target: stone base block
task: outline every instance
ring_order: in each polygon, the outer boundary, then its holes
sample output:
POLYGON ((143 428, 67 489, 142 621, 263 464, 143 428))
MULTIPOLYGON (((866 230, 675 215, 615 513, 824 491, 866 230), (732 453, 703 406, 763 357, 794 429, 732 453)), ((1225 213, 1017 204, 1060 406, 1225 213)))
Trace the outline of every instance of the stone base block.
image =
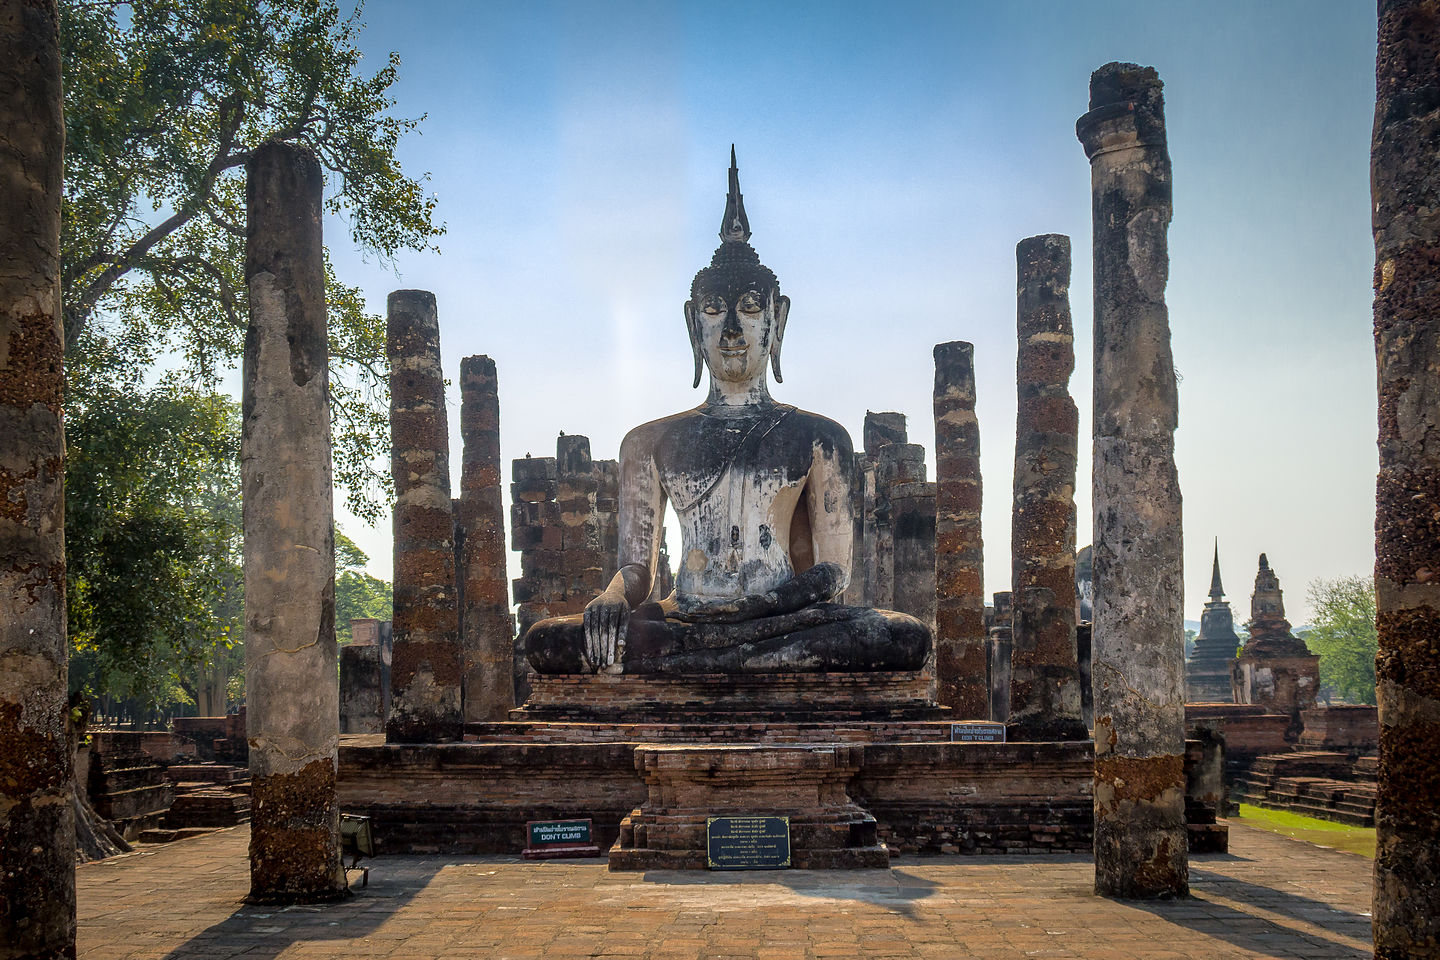
MULTIPOLYGON (((536 820, 593 819, 593 839, 605 851, 619 838, 621 823, 648 799, 648 786, 634 760, 642 735, 623 740, 624 729, 604 730, 605 741, 558 742, 564 725, 545 724, 542 741, 526 740, 526 725, 513 724, 509 740, 423 745, 386 744, 380 735, 341 737, 337 786, 342 812, 371 816, 377 842, 384 853, 519 853, 527 844, 526 822, 536 820)), ((845 789, 851 800, 874 818, 878 844, 902 853, 1088 853, 1091 845, 1093 753, 1090 743, 875 742, 874 731, 860 730, 850 749, 859 751, 859 769, 845 789)), ((723 724, 705 728, 709 741, 722 740, 723 724)), ((766 731, 751 727, 744 735, 760 739, 766 731)), ((582 737, 595 732, 582 726, 582 737)))
POLYGON ((527 848, 521 851, 522 858, 528 860, 543 860, 599 857, 601 853, 599 845, 594 844, 567 844, 563 845, 554 845, 541 848, 527 848))
POLYGON ((863 748, 843 745, 764 745, 641 745, 635 749, 635 766, 646 781, 647 799, 621 822, 619 839, 611 849, 610 870, 663 869, 702 869, 706 867, 707 819, 712 816, 783 816, 789 819, 790 866, 797 869, 888 868, 890 851, 878 841, 876 820, 852 800, 845 790, 863 762, 863 748))
POLYGON ((1299 739, 1300 749, 1337 750, 1355 754, 1373 752, 1377 749, 1379 732, 1377 707, 1365 705, 1337 705, 1325 707, 1316 707, 1302 711, 1303 730, 1299 739))
POLYGON ((855 673, 706 674, 681 677, 622 675, 533 675, 532 691, 524 706, 510 714, 515 721, 560 720, 645 722, 723 719, 737 722, 782 719, 792 722, 850 720, 936 720, 948 717, 948 708, 937 706, 930 695, 934 679, 924 671, 855 673))
POLYGON ((1228 853, 1228 823, 1218 822, 1214 823, 1187 823, 1188 847, 1189 853, 1228 853))

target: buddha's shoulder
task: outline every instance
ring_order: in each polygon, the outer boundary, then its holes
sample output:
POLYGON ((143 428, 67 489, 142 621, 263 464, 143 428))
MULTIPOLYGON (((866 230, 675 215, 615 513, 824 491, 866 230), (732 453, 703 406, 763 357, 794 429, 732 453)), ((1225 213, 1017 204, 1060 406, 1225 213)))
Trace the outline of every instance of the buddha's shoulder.
POLYGON ((778 428, 791 437, 804 438, 827 449, 835 449, 847 456, 853 453, 853 443, 847 430, 839 423, 825 416, 793 407, 791 412, 781 423, 778 428))
MULTIPOLYGON (((712 435, 741 430, 748 421, 743 418, 728 421, 708 415, 698 407, 639 425, 628 432, 621 444, 621 457, 650 454, 662 448, 684 447, 714 439, 712 435)), ((784 438, 792 443, 801 443, 807 446, 819 444, 825 450, 837 450, 847 457, 854 451, 850 436, 843 426, 827 417, 786 405, 777 405, 769 415, 777 417, 766 431, 769 442, 784 438)))
POLYGON ((695 408, 638 425, 627 432, 622 441, 621 456, 651 453, 666 440, 677 435, 696 433, 704 429, 706 418, 695 408))

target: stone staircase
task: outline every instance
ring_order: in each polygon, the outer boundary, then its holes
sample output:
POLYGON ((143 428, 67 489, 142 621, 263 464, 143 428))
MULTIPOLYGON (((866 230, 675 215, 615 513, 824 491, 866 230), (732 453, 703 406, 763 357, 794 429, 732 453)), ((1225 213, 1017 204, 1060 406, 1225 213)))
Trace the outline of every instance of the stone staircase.
POLYGON ((250 820, 250 780, 247 768, 218 763, 173 764, 165 771, 174 783, 175 797, 157 827, 143 831, 139 836, 140 842, 155 843, 168 842, 202 834, 214 829, 236 825, 250 820))
POLYGON ((177 782, 177 794, 162 823, 162 828, 169 830, 226 827, 248 821, 250 812, 250 782, 248 769, 220 763, 173 765, 167 773, 177 782))
POLYGON ((1376 791, 1376 758, 1372 756, 1352 760, 1346 754, 1326 751, 1303 751, 1258 757, 1234 787, 1234 798, 1240 802, 1358 826, 1373 826, 1376 791))
POLYGON ((97 731, 92 736, 91 756, 86 788, 92 806, 100 816, 113 822, 117 831, 133 840, 142 830, 153 825, 171 804, 175 791, 163 768, 141 748, 141 733, 124 731, 97 731))

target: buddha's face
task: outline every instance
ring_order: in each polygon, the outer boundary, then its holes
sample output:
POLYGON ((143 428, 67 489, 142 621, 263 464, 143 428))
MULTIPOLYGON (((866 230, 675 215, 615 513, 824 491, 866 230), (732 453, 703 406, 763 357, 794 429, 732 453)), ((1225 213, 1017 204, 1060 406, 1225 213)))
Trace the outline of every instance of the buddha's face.
POLYGON ((702 355, 711 374, 718 380, 739 383, 763 377, 771 346, 771 339, 774 326, 774 296, 747 287, 726 291, 712 290, 703 292, 693 307, 697 324, 702 355))

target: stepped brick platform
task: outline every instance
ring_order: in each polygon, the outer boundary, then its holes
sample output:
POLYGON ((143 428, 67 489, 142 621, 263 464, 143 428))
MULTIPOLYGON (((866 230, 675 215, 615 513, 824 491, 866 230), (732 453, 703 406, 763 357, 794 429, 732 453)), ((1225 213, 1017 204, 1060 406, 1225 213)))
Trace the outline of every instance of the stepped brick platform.
POLYGON ((671 722, 727 720, 761 722, 782 717, 788 722, 854 720, 880 721, 945 719, 950 711, 933 703, 933 677, 924 672, 850 673, 706 674, 681 677, 623 675, 532 675, 532 692, 524 707, 510 712, 512 721, 567 720, 634 722, 671 722))
POLYGON ((86 787, 91 804, 99 815, 112 822, 121 834, 132 839, 142 830, 154 824, 174 800, 174 787, 166 780, 164 769, 141 747, 145 733, 124 731, 95 731, 92 735, 90 760, 86 787))
POLYGON ((864 745, 861 766, 849 790, 852 797, 877 819, 880 839, 902 854, 972 853, 1089 853, 1093 836, 1093 743, 1081 742, 993 743, 893 743, 864 745))
POLYGON ((160 823, 165 830, 176 830, 233 826, 248 821, 250 817, 250 798, 248 794, 221 788, 212 787, 178 795, 160 823))
POLYGON ((712 816, 764 816, 789 818, 789 866, 799 869, 888 868, 890 859, 889 849, 877 839, 876 821, 845 792, 863 761, 863 748, 852 746, 786 745, 648 745, 635 748, 634 763, 646 782, 647 795, 644 803, 621 821, 618 841, 609 849, 610 870, 703 869, 707 864, 707 819, 712 816))
MULTIPOLYGON (((588 739, 624 736, 628 724, 600 725, 593 721, 569 727, 551 723, 496 725, 495 739, 450 744, 388 745, 380 735, 341 736, 337 788, 342 812, 369 816, 384 853, 518 853, 526 844, 526 821, 591 818, 595 841, 606 848, 619 839, 621 821, 644 803, 649 793, 634 756, 653 726, 634 724, 627 739, 588 739), (556 742, 567 728, 582 738, 575 742, 556 742)), ((905 726, 887 731, 905 739, 877 743, 883 723, 868 731, 856 723, 847 733, 860 756, 848 789, 852 799, 875 819, 879 841, 904 852, 1088 852, 1092 834, 1093 749, 1091 743, 936 743, 937 728, 948 738, 948 724, 905 726)), ((736 734, 733 724, 711 721, 688 730, 692 743, 719 743, 736 734)), ((771 732, 794 736, 804 725, 771 720, 748 731, 761 746, 771 732)))
POLYGON ((1269 808, 1361 826, 1373 826, 1376 789, 1377 762, 1375 757, 1363 757, 1354 762, 1347 754, 1327 751, 1304 751, 1258 758, 1238 784, 1234 793, 1239 801, 1269 808))
POLYGON ((495 742, 559 743, 671 742, 692 743, 801 743, 946 742, 952 740, 952 726, 956 721, 904 721, 882 722, 842 721, 830 723, 812 722, 769 722, 700 723, 634 723, 579 721, 473 722, 465 725, 466 741, 495 742))

